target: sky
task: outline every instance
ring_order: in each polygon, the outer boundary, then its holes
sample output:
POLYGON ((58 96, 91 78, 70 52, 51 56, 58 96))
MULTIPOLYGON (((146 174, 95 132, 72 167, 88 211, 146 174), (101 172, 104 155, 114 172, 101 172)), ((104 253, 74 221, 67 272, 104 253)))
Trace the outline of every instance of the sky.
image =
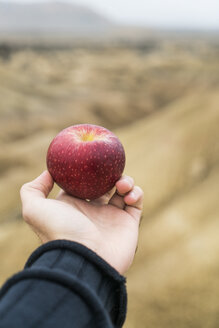
MULTIPOLYGON (((117 21, 125 23, 143 25, 150 27, 196 29, 219 29, 219 0, 142 0, 59 0, 59 2, 71 2, 77 4, 84 4, 89 6, 117 21)), ((5 2, 43 2, 47 0, 5 0, 5 2)))

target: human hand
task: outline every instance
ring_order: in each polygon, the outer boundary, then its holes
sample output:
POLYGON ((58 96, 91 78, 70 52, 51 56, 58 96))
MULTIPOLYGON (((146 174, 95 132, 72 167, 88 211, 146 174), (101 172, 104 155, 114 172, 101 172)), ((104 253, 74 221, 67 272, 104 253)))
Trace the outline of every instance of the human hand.
POLYGON ((134 182, 132 178, 128 176, 123 176, 116 184, 114 189, 100 198, 89 202, 70 196, 61 190, 56 199, 49 199, 47 198, 53 187, 54 182, 48 171, 46 171, 34 180, 23 185, 21 189, 22 210, 24 219, 32 228, 39 237, 43 243, 54 240, 63 239, 74 241, 82 244, 94 251, 118 271, 123 274, 127 271, 133 261, 137 245, 139 225, 143 204, 143 192, 140 187, 134 186, 134 182))

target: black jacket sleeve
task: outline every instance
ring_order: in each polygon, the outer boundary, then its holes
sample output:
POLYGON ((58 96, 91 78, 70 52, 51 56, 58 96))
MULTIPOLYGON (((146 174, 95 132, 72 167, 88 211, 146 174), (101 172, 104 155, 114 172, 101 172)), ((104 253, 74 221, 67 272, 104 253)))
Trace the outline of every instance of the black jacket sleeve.
POLYGON ((25 266, 24 270, 16 274, 5 283, 0 292, 0 328, 80 328, 84 327, 95 328, 103 328, 122 327, 126 314, 126 306, 127 300, 125 282, 125 278, 122 276, 107 263, 91 250, 80 244, 65 240, 59 240, 50 242, 38 248, 30 257, 25 266))

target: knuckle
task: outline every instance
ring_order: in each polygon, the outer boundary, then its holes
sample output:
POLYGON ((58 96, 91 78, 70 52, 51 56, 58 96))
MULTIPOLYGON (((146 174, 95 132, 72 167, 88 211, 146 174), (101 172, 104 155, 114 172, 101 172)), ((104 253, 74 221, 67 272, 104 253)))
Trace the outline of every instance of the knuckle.
POLYGON ((29 217, 30 211, 29 206, 25 205, 24 205, 22 209, 22 214, 24 221, 28 223, 29 221, 29 217))
POLYGON ((24 201, 22 205, 22 214, 23 218, 26 223, 30 223, 32 217, 34 212, 33 202, 24 201))
POLYGON ((23 184, 20 189, 20 194, 22 194, 25 190, 26 189, 25 184, 23 184))
POLYGON ((29 183, 26 183, 22 185, 20 189, 20 194, 21 194, 27 190, 28 190, 29 186, 29 183))

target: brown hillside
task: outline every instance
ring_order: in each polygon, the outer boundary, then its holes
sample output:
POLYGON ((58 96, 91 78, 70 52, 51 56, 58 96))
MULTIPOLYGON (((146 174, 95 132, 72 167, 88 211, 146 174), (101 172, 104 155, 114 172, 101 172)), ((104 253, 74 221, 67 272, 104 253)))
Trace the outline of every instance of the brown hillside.
MULTIPOLYGON (((110 47, 97 50, 85 49, 40 52, 29 50, 13 53, 9 61, 0 61, 0 137, 0 199, 0 259, 1 263, 0 276, 1 283, 14 272, 21 269, 29 254, 39 243, 32 231, 20 220, 21 216, 19 189, 22 184, 38 175, 45 167, 45 156, 50 141, 59 130, 69 125, 81 122, 89 122, 103 125, 115 131, 124 145, 127 157, 126 174, 132 175, 145 192, 145 203, 138 250, 135 262, 127 276, 127 282, 129 294, 129 308, 126 328, 172 328, 202 327, 216 328, 218 324, 218 305, 219 286, 218 282, 219 264, 218 256, 219 246, 217 235, 219 224, 219 128, 218 92, 219 82, 218 47, 209 41, 186 43, 174 41, 163 41, 158 48, 143 52, 138 48, 110 47)), ((51 197, 58 193, 56 188, 51 197)))

